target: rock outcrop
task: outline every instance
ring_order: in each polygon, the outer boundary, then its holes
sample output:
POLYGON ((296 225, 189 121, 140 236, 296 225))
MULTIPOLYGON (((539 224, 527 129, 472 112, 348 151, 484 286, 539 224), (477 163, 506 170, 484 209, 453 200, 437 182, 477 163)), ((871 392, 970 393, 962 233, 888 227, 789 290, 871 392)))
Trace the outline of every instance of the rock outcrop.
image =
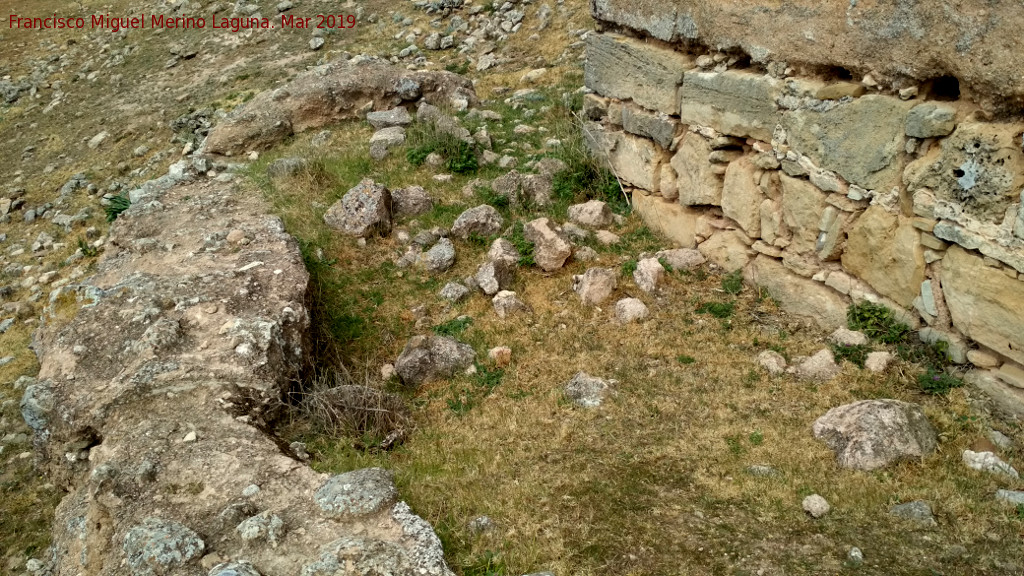
POLYGON ((34 344, 41 366, 38 379, 27 388, 22 403, 23 414, 34 430, 38 459, 52 481, 68 492, 57 509, 53 527, 54 575, 240 574, 270 576, 335 573, 346 565, 358 572, 451 575, 443 559, 441 545, 428 524, 411 513, 391 486, 372 505, 348 506, 349 514, 336 514, 334 491, 340 481, 314 471, 267 431, 284 392, 292 386, 306 360, 309 316, 304 305, 308 278, 298 246, 261 202, 235 191, 232 185, 205 181, 154 192, 124 213, 111 228, 109 244, 93 276, 54 291, 51 302, 82 306, 72 317, 54 308, 45 315, 34 344), (250 242, 235 246, 225 240, 232 230, 240 230, 250 242))

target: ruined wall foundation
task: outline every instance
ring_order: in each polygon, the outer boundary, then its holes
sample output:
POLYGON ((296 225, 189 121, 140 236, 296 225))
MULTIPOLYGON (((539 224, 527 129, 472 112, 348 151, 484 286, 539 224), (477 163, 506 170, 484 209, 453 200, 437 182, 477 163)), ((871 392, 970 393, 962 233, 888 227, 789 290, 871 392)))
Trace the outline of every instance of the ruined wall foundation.
POLYGON ((768 289, 788 311, 830 329, 843 325, 849 304, 866 300, 889 306, 927 342, 945 341, 952 361, 977 367, 974 377, 1010 416, 1024 417, 1024 159, 1019 97, 1023 92, 1013 47, 1022 45, 1008 27, 1024 19, 1024 7, 1008 6, 1001 10, 973 1, 951 6, 899 2, 890 7, 823 7, 805 0, 774 8, 747 1, 712 7, 688 0, 661 3, 594 0, 591 8, 600 30, 588 38, 585 109, 587 143, 631 190, 634 208, 651 226, 684 247, 696 247, 710 260, 768 289), (974 24, 955 26, 959 17, 974 24))

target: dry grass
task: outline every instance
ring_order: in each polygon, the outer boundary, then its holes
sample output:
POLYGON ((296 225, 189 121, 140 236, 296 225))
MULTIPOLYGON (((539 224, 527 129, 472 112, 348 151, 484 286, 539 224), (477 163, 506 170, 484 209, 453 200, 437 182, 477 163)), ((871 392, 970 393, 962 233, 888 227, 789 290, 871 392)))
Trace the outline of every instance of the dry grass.
MULTIPOLYGON (((403 249, 391 238, 373 240, 365 247, 326 231, 320 220, 325 208, 360 178, 371 176, 391 187, 423 183, 441 206, 419 220, 419 226, 450 225, 461 209, 479 203, 460 192, 468 177, 433 184, 429 168, 414 169, 397 156, 377 165, 366 161, 364 126, 343 127, 349 146, 334 147, 314 174, 283 182, 261 182, 294 234, 320 247, 329 263, 323 276, 346 287, 344 298, 327 304, 354 313, 363 329, 345 345, 344 362, 360 377, 375 379, 381 365, 392 362, 415 330, 413 309, 425 305, 431 327, 465 314, 474 320, 459 337, 477 349, 481 372, 406 391, 415 428, 401 446, 389 452, 359 450, 356 438, 304 435, 319 470, 337 472, 375 464, 394 470, 405 498, 439 530, 454 568, 462 575, 517 574, 546 569, 562 574, 794 574, 1003 574, 1024 562, 1020 547, 1021 518, 991 497, 996 488, 1021 486, 964 469, 959 453, 982 436, 987 425, 970 410, 966 389, 938 398, 920 394, 913 379, 918 368, 903 363, 881 377, 847 364, 837 379, 821 385, 762 374, 753 360, 760 350, 773 348, 792 358, 825 348, 824 335, 789 318, 751 287, 734 297, 721 288, 722 277, 712 269, 672 274, 658 297, 642 294, 627 277, 604 308, 585 308, 570 290, 571 276, 586 269, 578 262, 555 274, 522 268, 514 287, 535 313, 500 320, 482 295, 452 307, 435 295, 444 282, 469 276, 483 259, 484 246, 459 241, 457 266, 437 278, 389 264, 403 249), (898 398, 921 403, 942 437, 937 455, 870 474, 839 470, 830 451, 809 433, 813 420, 832 407, 862 398, 898 398), (561 386, 578 370, 618 380, 615 397, 597 410, 581 410, 563 400, 561 386), (939 527, 921 528, 887 516, 889 505, 919 499, 932 503, 939 527), (642 298, 653 314, 642 324, 618 326, 610 305, 624 295, 642 298), (810 521, 799 504, 811 492, 826 496, 834 510, 824 520, 810 521), (486 349, 502 345, 513 348, 513 364, 501 372, 486 363, 486 349), (734 314, 727 320, 696 312, 706 302, 735 302, 734 314), (499 523, 497 532, 474 536, 466 523, 484 513, 499 523), (845 559, 850 545, 862 548, 867 561, 858 567, 845 559), (748 474, 751 465, 770 465, 780 472, 775 478, 748 474)), ((633 217, 617 232, 629 241, 628 249, 603 249, 599 265, 614 268, 661 244, 633 217)), ((310 152, 300 140, 281 155, 310 152)))

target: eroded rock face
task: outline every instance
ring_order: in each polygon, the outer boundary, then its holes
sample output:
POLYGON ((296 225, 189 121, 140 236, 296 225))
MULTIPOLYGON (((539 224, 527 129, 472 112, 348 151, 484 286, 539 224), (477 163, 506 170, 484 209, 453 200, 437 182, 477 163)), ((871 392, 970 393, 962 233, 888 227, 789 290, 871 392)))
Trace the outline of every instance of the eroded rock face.
POLYGON ((866 471, 878 469, 901 460, 916 460, 931 454, 937 447, 937 434, 919 405, 893 400, 865 400, 834 408, 816 421, 813 426, 814 436, 823 441, 836 453, 838 463, 841 467, 866 471))
POLYGON ((198 575, 292 576, 309 572, 330 544, 364 530, 359 555, 367 565, 403 565, 407 572, 450 576, 431 528, 392 498, 358 520, 336 519, 318 505, 315 496, 328 477, 309 468, 265 433, 266 411, 298 377, 306 355, 309 318, 304 306, 308 278, 298 246, 261 201, 236 193, 231 185, 206 181, 153 190, 113 223, 108 246, 93 275, 62 290, 85 305, 71 319, 45 318, 33 343, 41 364, 39 379, 28 388, 21 407, 34 431, 41 466, 54 483, 69 491, 56 510, 53 532, 57 576, 198 575), (199 560, 212 553, 241 561, 204 570, 199 560), (249 243, 232 245, 224 239, 228 230, 242 230, 249 243))
MULTIPOLYGON (((239 107, 211 130, 204 148, 206 153, 216 155, 234 155, 270 147, 295 133, 318 128, 343 120, 354 119, 367 104, 378 110, 387 110, 406 102, 414 102, 422 98, 434 104, 446 105, 456 99, 477 102, 469 79, 447 72, 411 72, 381 61, 367 61, 357 64, 345 61, 336 61, 302 73, 284 87, 260 93, 249 102, 239 107)), ((393 110, 373 118, 372 122, 381 127, 402 125, 405 120, 401 113, 393 110)))

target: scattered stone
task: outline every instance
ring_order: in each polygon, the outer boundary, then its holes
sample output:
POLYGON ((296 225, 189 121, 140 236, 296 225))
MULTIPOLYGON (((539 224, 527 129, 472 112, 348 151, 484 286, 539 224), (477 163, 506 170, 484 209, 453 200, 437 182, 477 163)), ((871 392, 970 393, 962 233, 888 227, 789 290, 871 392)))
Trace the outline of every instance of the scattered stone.
POLYGON ((387 157, 390 149, 402 145, 406 139, 406 133, 404 128, 396 126, 382 129, 371 136, 370 141, 370 156, 375 160, 380 161, 387 157))
POLYGON ((586 372, 580 371, 574 375, 572 379, 566 384, 564 392, 567 398, 579 406, 586 408, 594 408, 600 406, 610 391, 610 383, 600 378, 590 376, 586 372))
POLYGON ((613 223, 613 215, 611 209, 605 202, 597 200, 591 200, 585 203, 573 205, 568 208, 568 216, 569 220, 582 226, 593 228, 601 228, 609 226, 613 223))
POLYGON ((409 126, 412 122, 412 118, 407 109, 403 107, 397 107, 386 111, 370 112, 366 115, 366 120, 377 130, 381 130, 387 128, 409 126))
POLYGON ((572 244, 560 234, 548 218, 539 218, 527 223, 524 227, 524 235, 526 239, 534 244, 534 261, 542 270, 550 272, 561 268, 572 253, 572 244))
POLYGON ((687 270, 695 268, 705 263, 706 259, 699 250, 683 248, 681 249, 663 250, 656 253, 655 256, 659 261, 663 261, 673 270, 687 270))
POLYGON ((462 284, 455 282, 448 282, 442 289, 439 294, 440 297, 453 303, 458 303, 467 297, 471 292, 469 288, 462 284))
POLYGON ((485 204, 466 210, 457 218, 452 227, 451 234, 462 239, 467 239, 471 234, 486 238, 499 233, 502 229, 504 220, 495 208, 485 204))
POLYGON ((857 547, 851 547, 848 553, 849 560, 855 564, 861 564, 864 560, 864 556, 862 551, 857 547))
POLYGON ((636 269, 633 273, 633 277, 637 287, 649 294, 656 290, 664 275, 665 271, 663 267, 657 258, 646 258, 639 261, 636 269))
POLYGON ((937 435, 920 406, 896 400, 883 399, 860 401, 834 408, 814 422, 813 431, 815 437, 823 441, 836 453, 838 464, 844 468, 869 471, 884 467, 892 463, 904 460, 918 460, 934 452, 937 446, 937 435))
POLYGON ((487 254, 488 261, 497 262, 503 262, 514 266, 518 265, 521 256, 515 246, 509 241, 503 238, 498 238, 492 244, 487 254))
POLYGON ((270 163, 267 167, 267 174, 272 178, 292 177, 298 175, 308 167, 308 162, 306 159, 297 157, 291 157, 287 158, 280 158, 270 163))
POLYGON ((817 494, 813 494, 804 498, 802 502, 802 506, 805 512, 813 518, 818 519, 828 514, 831 508, 830 504, 821 496, 817 494))
POLYGON ((221 563, 214 566, 210 571, 208 576, 262 576, 256 568, 251 564, 244 561, 237 562, 221 563))
POLYGON ((635 322, 644 319, 649 315, 649 311, 645 304, 640 300, 635 298, 625 298, 618 301, 615 306, 615 312, 616 318, 620 323, 625 324, 635 322))
POLYGON ((747 473, 753 476, 760 477, 779 477, 783 475, 774 467, 766 465, 753 465, 746 468, 747 473))
POLYGON ((325 43, 325 39, 319 36, 315 36, 309 41, 308 45, 311 51, 317 51, 321 49, 325 43))
POLYGON ((574 253, 574 259, 583 262, 590 262, 599 259, 599 255, 594 249, 587 246, 583 246, 576 249, 574 253))
POLYGON ((390 232, 392 224, 390 210, 392 202, 390 191, 386 187, 366 178, 346 193, 341 200, 332 205, 324 215, 324 221, 331 228, 353 236, 364 238, 376 234, 385 236, 390 232))
POLYGON ((495 311, 500 318, 505 318, 510 315, 520 313, 529 313, 533 311, 526 303, 521 300, 515 292, 506 290, 502 290, 496 294, 492 300, 492 304, 495 311))
POLYGON ((590 305, 595 306, 601 303, 609 297, 617 287, 617 275, 615 271, 607 268, 590 268, 582 275, 574 275, 572 288, 579 296, 584 305, 590 305))
POLYGON ((780 354, 772 350, 765 350, 757 355, 757 361, 760 366, 772 375, 778 375, 785 372, 787 365, 785 358, 780 354))
POLYGON ((880 373, 884 372, 894 357, 891 353, 884 351, 880 351, 876 352, 872 352, 867 355, 865 362, 865 368, 871 372, 876 373, 880 373))
POLYGON ((995 495, 997 500, 1007 502, 1014 505, 1020 505, 1024 504, 1024 491, 1017 491, 1002 489, 998 489, 995 495))
POLYGON ((921 523, 932 526, 937 525, 930 506, 927 502, 921 501, 914 501, 906 503, 900 504, 893 506, 889 509, 889 514, 896 517, 921 523))
POLYGON ((446 271, 454 265, 456 258, 456 253, 454 244, 447 238, 440 238, 436 244, 420 256, 420 264, 430 273, 438 273, 446 271))
POLYGON ((617 244, 620 242, 620 237, 617 235, 607 230, 600 230, 595 233, 595 237, 599 243, 605 246, 609 246, 617 244))
POLYGON ((493 348, 488 351, 488 356, 491 361, 494 362, 497 367, 502 368, 506 367, 511 363, 512 352, 510 348, 505 346, 502 346, 493 348))
POLYGON ((807 357, 797 360, 794 366, 791 370, 800 378, 809 380, 824 381, 830 380, 838 374, 841 370, 840 366, 835 362, 834 355, 829 349, 823 349, 811 357, 807 357))
POLYGON ((975 470, 1001 475, 1016 479, 1020 478, 1018 472, 1010 465, 1001 459, 994 453, 985 451, 981 452, 977 452, 970 450, 964 450, 962 457, 964 464, 975 470))
POLYGON ((840 327, 829 336, 829 341, 834 344, 842 346, 860 346, 867 345, 869 341, 867 336, 861 332, 856 331, 852 331, 846 328, 840 327))
POLYGON ((492 531, 496 529, 496 525, 490 517, 484 515, 473 519, 468 524, 468 529, 471 533, 479 535, 492 531))
POLYGON ((408 186, 408 187, 391 190, 392 204, 392 212, 395 217, 406 217, 419 215, 430 211, 433 207, 433 202, 429 195, 423 187, 419 186, 408 186))
POLYGON ((272 547, 276 547, 280 540, 284 535, 284 522, 279 516, 268 511, 249 518, 242 522, 236 527, 236 531, 243 541, 266 540, 272 547))
POLYGON ((445 336, 435 335, 419 335, 411 338, 406 345, 395 364, 395 370, 405 384, 414 386, 433 379, 450 378, 473 364, 475 354, 472 347, 445 336))
POLYGON ((510 287, 515 278, 516 265, 505 260, 487 261, 479 267, 474 277, 477 285, 485 294, 493 296, 500 291, 505 290, 510 287))
POLYGON ((391 472, 375 467, 356 470, 331 477, 315 492, 314 499, 321 510, 330 518, 357 517, 377 513, 393 505, 397 499, 398 495, 391 472))

